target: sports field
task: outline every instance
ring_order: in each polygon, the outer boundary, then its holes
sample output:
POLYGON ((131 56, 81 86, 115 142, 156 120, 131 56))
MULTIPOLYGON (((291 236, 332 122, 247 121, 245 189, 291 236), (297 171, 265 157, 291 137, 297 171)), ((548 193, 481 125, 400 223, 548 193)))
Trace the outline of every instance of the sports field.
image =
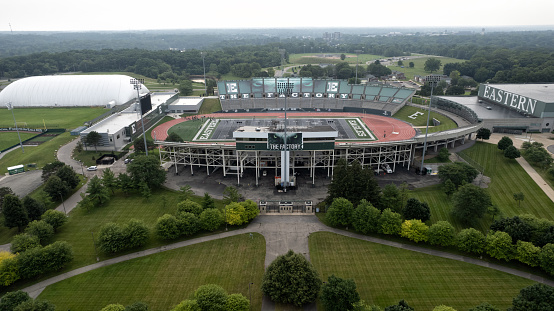
MULTIPOLYGON (((101 107, 82 107, 60 108, 19 108, 15 107, 13 111, 16 120, 19 127, 38 128, 64 128, 70 130, 83 125, 83 123, 93 119, 108 111, 101 107)), ((0 113, 0 127, 13 127, 14 123, 12 113, 6 109, 1 109, 2 113, 0 113)))
MULTIPOLYGON (((19 140, 18 133, 16 132, 0 132, 0 150, 10 147, 16 144, 19 144, 19 140)), ((40 133, 32 132, 34 133, 28 132, 20 132, 21 140, 22 141, 23 141, 39 134, 40 133)))

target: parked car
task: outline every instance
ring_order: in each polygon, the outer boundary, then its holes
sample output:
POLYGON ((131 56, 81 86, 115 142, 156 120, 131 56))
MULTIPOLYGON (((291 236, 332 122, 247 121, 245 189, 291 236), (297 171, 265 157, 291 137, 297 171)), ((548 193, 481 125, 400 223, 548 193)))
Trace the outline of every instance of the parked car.
POLYGON ((91 166, 87 168, 87 171, 96 171, 97 170, 97 166, 91 166))
POLYGON ((393 172, 389 165, 385 163, 386 164, 382 164, 381 167, 382 170, 389 174, 393 173, 393 172))

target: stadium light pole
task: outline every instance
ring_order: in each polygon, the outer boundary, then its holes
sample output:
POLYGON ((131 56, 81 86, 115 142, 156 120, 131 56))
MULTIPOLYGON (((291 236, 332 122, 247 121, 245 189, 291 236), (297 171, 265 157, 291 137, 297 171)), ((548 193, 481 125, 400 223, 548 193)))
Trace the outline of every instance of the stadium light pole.
POLYGON ((146 156, 148 156, 148 151, 147 146, 146 135, 144 126, 143 115, 142 106, 140 100, 140 94, 139 92, 143 83, 144 83, 144 79, 134 79, 134 78, 130 80, 130 83, 135 87, 133 88, 137 90, 137 97, 138 103, 140 110, 140 114, 142 130, 142 133, 144 141, 144 145, 146 156))
POLYGON ((427 121, 426 126, 426 130, 423 149, 421 165, 420 170, 420 174, 422 174, 423 170, 425 153, 426 153, 427 142, 429 123, 430 115, 432 100, 434 86, 436 82, 434 81, 429 81, 431 88, 430 100, 428 110, 427 121))
POLYGON ((207 83, 206 78, 205 61, 205 52, 201 52, 200 51, 203 62, 204 79, 205 89, 205 96, 207 96, 207 83))
MULTIPOLYGON (((284 93, 285 100, 284 103, 284 112, 285 110, 284 117, 284 156, 288 157, 288 153, 287 154, 288 149, 287 142, 287 101, 288 87, 288 83, 285 84, 284 93)), ((286 176, 280 176, 286 180, 283 182, 283 186, 285 193, 289 182, 289 168, 287 164, 289 160, 288 158, 287 159, 286 159, 282 162, 284 166, 283 171, 285 175, 286 176)), ((281 77, 284 77, 284 63, 285 49, 279 49, 279 53, 281 54, 281 61, 283 68, 283 76, 281 77)))
POLYGON ((12 115, 14 120, 14 122, 18 136, 21 148, 23 153, 24 153, 24 147, 23 147, 20 135, 17 124, 14 113, 13 108, 13 106, 11 102, 8 102, 6 105, 8 109, 12 111, 12 115))
POLYGON ((357 56, 356 67, 356 80, 354 84, 358 84, 358 58, 359 54, 363 51, 359 50, 355 50, 356 56, 357 56))

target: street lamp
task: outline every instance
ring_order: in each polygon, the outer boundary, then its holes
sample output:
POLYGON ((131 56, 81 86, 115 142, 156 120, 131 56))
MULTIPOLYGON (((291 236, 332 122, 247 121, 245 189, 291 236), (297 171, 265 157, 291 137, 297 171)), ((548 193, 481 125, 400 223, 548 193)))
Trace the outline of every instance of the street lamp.
POLYGON ((24 153, 24 150, 21 139, 17 124, 16 120, 14 115, 13 106, 11 102, 7 102, 9 103, 6 103, 7 108, 12 111, 12 115, 14 120, 14 122, 18 136, 20 143, 21 148, 23 153, 24 153))
POLYGON ((205 52, 201 52, 201 54, 203 62, 204 79, 205 89, 205 96, 207 96, 207 83, 206 78, 205 61, 205 52))
POLYGON ((130 80, 130 84, 132 84, 137 91, 137 96, 138 104, 140 108, 140 114, 142 130, 142 133, 144 141, 144 145, 146 156, 148 156, 147 143, 146 139, 146 135, 144 127, 143 115, 142 106, 140 100, 140 94, 139 92, 143 83, 144 83, 144 79, 134 79, 134 78, 130 80))
POLYGON ((250 308, 251 311, 252 305, 251 290, 251 285, 255 284, 252 282, 250 282, 249 285, 249 292, 250 308))
POLYGON ((93 242, 93 244, 95 251, 97 263, 99 260, 99 258, 97 250, 95 241, 93 231, 91 231, 92 238, 93 242))
POLYGON ((64 211, 65 215, 67 215, 67 213, 65 207, 64 200, 61 192, 59 192, 62 203, 62 204, 64 211))
POLYGON ((356 56, 357 56, 356 67, 356 79, 355 84, 358 84, 358 58, 359 54, 363 51, 359 50, 355 50, 356 56))
POLYGON ((79 160, 79 161, 81 168, 83 177, 84 175, 85 177, 84 168, 83 170, 83 165, 82 161, 79 160))
POLYGON ((424 159, 426 151, 427 143, 428 132, 430 115, 432 100, 434 86, 438 82, 433 79, 433 76, 431 76, 428 82, 430 84, 431 88, 430 100, 428 110, 427 121, 426 126, 426 130, 423 149, 421 165, 420 170, 420 174, 422 174, 424 165, 424 159))

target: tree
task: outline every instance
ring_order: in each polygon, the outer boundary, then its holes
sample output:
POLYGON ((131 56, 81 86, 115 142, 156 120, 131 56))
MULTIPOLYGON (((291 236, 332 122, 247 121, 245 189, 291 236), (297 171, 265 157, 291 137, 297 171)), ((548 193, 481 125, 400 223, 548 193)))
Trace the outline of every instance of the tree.
POLYGON ((507 233, 500 231, 489 232, 486 238, 486 242, 485 249, 488 255, 499 260, 504 259, 506 262, 514 258, 515 249, 512 243, 512 238, 507 233))
POLYGON ((352 218, 352 224, 355 230, 364 234, 375 233, 379 231, 379 219, 381 215, 381 212, 364 199, 360 201, 360 202, 355 210, 354 210, 352 218))
POLYGON ((14 310, 15 311, 55 311, 56 307, 55 305, 46 300, 34 300, 30 299, 30 300, 24 302, 18 305, 14 310))
POLYGON ((539 265, 539 257, 541 250, 541 248, 533 245, 533 243, 519 240, 516 245, 515 258, 521 262, 530 266, 535 267, 539 265))
POLYGON ((190 184, 189 186, 188 184, 181 187, 180 188, 179 197, 179 201, 181 201, 181 202, 186 200, 191 199, 194 194, 193 189, 192 191, 190 184))
POLYGON ((114 223, 107 223, 102 226, 99 233, 97 242, 101 251, 108 253, 115 253, 120 251, 126 248, 125 241, 125 233, 122 227, 114 223))
POLYGON ((4 197, 9 194, 11 195, 15 195, 11 188, 7 187, 0 187, 0 211, 1 211, 3 207, 4 197))
POLYGON ((465 184, 459 188, 457 192, 453 194, 452 198, 453 204, 452 215, 463 224, 470 225, 474 223, 484 215, 487 211, 488 207, 492 205, 490 196, 485 189, 479 187, 472 184, 465 184))
POLYGON ((344 198, 351 202, 354 205, 358 205, 360 200, 365 199, 373 204, 377 204, 380 199, 380 189, 375 178, 373 171, 368 167, 364 167, 357 161, 353 161, 349 166, 345 159, 341 158, 337 162, 333 171, 333 178, 328 188, 328 196, 325 201, 332 202, 336 198, 344 198))
POLYGON ((171 310, 172 311, 201 311, 201 310, 196 301, 197 300, 190 300, 188 299, 181 302, 181 303, 171 310))
POLYGON ((501 310, 488 303, 483 303, 470 309, 469 311, 501 311, 501 310))
POLYGON ((327 212, 326 219, 332 226, 347 226, 351 224, 352 218, 353 210, 354 212, 353 204, 344 198, 335 198, 332 203, 327 212))
POLYGON ((499 142, 498 141, 497 148, 504 151, 507 147, 512 146, 513 146, 513 142, 509 137, 505 136, 503 136, 499 142))
POLYGON ((192 213, 198 216, 202 213, 204 209, 203 209, 201 205, 188 199, 186 200, 181 202, 177 204, 177 208, 179 213, 185 212, 192 213))
POLYGON ((41 219, 52 226, 54 230, 55 233, 57 231, 56 230, 67 222, 67 216, 62 212, 54 210, 47 210, 41 217, 41 219))
POLYGON ((117 183, 119 187, 123 193, 128 194, 135 187, 131 178, 127 173, 121 173, 117 178, 117 183))
POLYGON ((262 280, 262 292, 274 302, 285 303, 290 303, 297 306, 301 306, 312 302, 316 299, 321 287, 322 282, 317 271, 309 261, 301 254, 289 250, 285 255, 278 256, 267 268, 262 280))
POLYGON ((103 184, 101 180, 98 176, 94 176, 90 181, 86 191, 87 194, 94 206, 101 206, 109 200, 109 192, 107 188, 103 184))
POLYGON ((146 146, 145 148, 144 138, 142 137, 137 137, 133 142, 134 149, 137 154, 139 154, 144 155, 146 149, 151 150, 155 148, 155 144, 154 144, 153 140, 147 138, 146 141, 146 146))
POLYGON ((490 138, 491 134, 491 133, 490 129, 486 128, 482 127, 484 128, 481 128, 477 131, 476 136, 477 139, 487 140, 490 138))
POLYGON ((215 202, 213 198, 206 192, 204 195, 202 203, 202 208, 204 209, 215 208, 215 202))
POLYGON ((208 231, 214 231, 218 229, 224 222, 223 216, 221 212, 217 209, 213 208, 215 209, 207 209, 202 212, 199 217, 200 223, 201 228, 208 231))
POLYGON ((508 217, 496 220, 490 225, 490 230, 496 231, 500 231, 508 233, 512 238, 512 242, 515 244, 518 240, 527 241, 531 241, 534 231, 531 225, 525 222, 517 216, 509 218, 508 217))
POLYGON ((187 96, 192 95, 193 91, 193 87, 192 82, 191 80, 181 80, 181 81, 178 87, 179 91, 182 96, 187 96))
POLYGON ((443 162, 448 161, 450 154, 450 153, 447 148, 444 147, 440 149, 437 157, 439 160, 443 162))
POLYGON ((192 213, 182 212, 177 214, 177 218, 179 230, 181 235, 188 236, 194 234, 200 230, 200 222, 197 216, 198 215, 196 215, 192 213))
POLYGON ((439 221, 434 224, 430 226, 428 233, 429 241, 430 244, 434 245, 449 246, 454 244, 454 240, 456 232, 454 227, 447 221, 439 221))
POLYGON ((67 186, 70 190, 75 188, 80 183, 80 179, 70 166, 66 165, 64 165, 57 171, 55 175, 59 177, 67 186))
POLYGON ((165 240, 170 240, 178 238, 182 234, 179 227, 179 223, 176 217, 172 215, 168 214, 164 214, 163 216, 159 217, 156 223, 155 228, 157 235, 161 238, 165 240))
POLYGON ((64 197, 68 194, 70 190, 66 183, 62 181, 59 177, 54 175, 55 176, 50 176, 44 186, 44 191, 54 200, 62 199, 62 197, 64 197))
POLYGON ((456 162, 440 166, 438 172, 439 178, 443 184, 449 179, 453 182, 456 187, 460 186, 465 182, 470 183, 476 178, 479 173, 475 168, 464 162, 456 162))
POLYGON ((398 66, 403 66, 403 61, 402 60, 398 60, 397 63, 398 66))
POLYGON ((90 133, 85 136, 84 142, 86 145, 90 145, 94 146, 96 153, 97 151, 97 146, 102 138, 102 137, 99 133, 95 131, 91 131, 90 133))
POLYGON ((414 62, 409 62, 409 68, 414 68, 415 66, 414 62))
POLYGON ((146 181, 143 180, 138 183, 138 189, 139 189, 142 196, 147 200, 152 196, 152 192, 146 181))
POLYGON ((39 201, 29 196, 25 196, 23 199, 23 206, 24 206, 30 221, 37 220, 38 220, 42 217, 41 216, 46 210, 45 206, 39 201))
POLYGON ((473 228, 468 228, 460 231, 457 236, 456 241, 457 247, 461 250, 465 252, 479 254, 483 252, 485 241, 485 236, 479 231, 473 228))
POLYGON ((227 205, 233 202, 238 202, 240 201, 242 197, 238 191, 238 189, 232 186, 228 186, 224 189, 223 194, 223 201, 224 205, 227 205))
POLYGON ((41 246, 40 245, 40 241, 38 237, 34 235, 31 235, 27 233, 23 233, 17 235, 12 238, 10 249, 12 253, 20 253, 32 248, 41 246))
POLYGON ((111 190, 112 195, 113 194, 118 185, 117 180, 114 173, 110 168, 107 168, 103 170, 102 174, 102 183, 106 189, 111 190))
POLYGON ((552 306, 554 305, 554 288, 550 286, 540 283, 536 283, 532 285, 521 289, 519 294, 513 299, 512 304, 512 308, 508 309, 511 311, 533 311, 552 310, 552 306))
POLYGON ((340 59, 344 61, 346 57, 346 55, 345 54, 341 54, 340 57, 340 59))
POLYGON ((125 311, 125 307, 123 305, 119 304, 110 304, 99 310, 102 311, 125 311))
POLYGON ((19 305, 27 301, 32 300, 28 294, 28 293, 21 291, 23 290, 19 290, 14 292, 9 292, 4 295, 0 301, 0 311, 12 311, 19 305))
POLYGON ((138 301, 130 305, 125 307, 125 311, 147 311, 149 310, 148 305, 142 302, 138 301))
POLYGON ((175 132, 170 132, 165 140, 165 141, 170 142, 183 142, 184 140, 175 132))
POLYGON ((259 209, 257 205, 254 201, 250 200, 245 200, 247 201, 241 202, 241 204, 245 209, 245 216, 246 222, 249 222, 258 216, 259 212, 259 209))
POLYGON ((134 248, 142 246, 148 241, 149 235, 149 229, 143 221, 135 219, 130 219, 126 225, 125 224, 124 230, 126 237, 126 248, 134 248))
POLYGON ((429 227, 419 219, 412 219, 410 220, 406 220, 402 223, 401 228, 401 236, 409 239, 417 243, 421 241, 426 242, 428 239, 428 234, 429 227))
POLYGON ((400 192, 398 188, 394 183, 390 183, 383 188, 380 204, 382 209, 390 208, 392 210, 397 212, 401 212, 402 199, 400 195, 400 192))
POLYGON ((127 165, 127 171, 135 184, 139 186, 140 182, 146 182, 146 183, 150 189, 154 189, 158 188, 165 182, 166 178, 166 173, 160 165, 160 160, 154 155, 137 155, 132 162, 127 165))
POLYGON ((512 146, 508 146, 504 151, 504 155, 506 158, 513 159, 518 158, 521 156, 520 152, 516 147, 512 146))
POLYGON ((15 254, 11 253, 8 251, 0 251, 0 285, 4 286, 8 286, 12 284, 19 279, 20 279, 17 259, 15 254))
POLYGON ((440 69, 441 65, 442 65, 440 60, 436 58, 429 58, 425 61, 424 66, 424 70, 433 73, 431 72, 437 71, 440 69))
POLYGON ((320 299, 321 302, 327 311, 339 311, 354 310, 354 304, 360 300, 360 297, 357 291, 355 283, 353 279, 343 279, 332 274, 332 275, 328 277, 327 282, 323 284, 320 299))
POLYGON ((430 208, 426 202, 421 202, 414 198, 408 199, 405 208, 401 211, 405 219, 418 219, 424 222, 430 219, 431 215, 430 208))
POLYGON ((42 220, 40 221, 35 220, 35 221, 30 222, 25 230, 25 233, 36 236, 38 237, 41 244, 46 244, 46 243, 54 234, 54 228, 49 224, 42 220))
POLYGON ((554 275, 554 244, 549 243, 544 246, 543 247, 539 256, 540 264, 541 268, 551 275, 554 275))
POLYGON ((202 311, 226 311, 227 294, 221 286, 213 284, 201 285, 195 292, 194 296, 198 305, 202 311))
POLYGON ((240 225, 246 222, 245 215, 245 210, 243 206, 239 203, 234 202, 230 204, 225 206, 225 220, 228 224, 233 225, 240 225))
POLYGON ((18 227, 18 231, 21 232, 22 228, 26 226, 29 222, 27 214, 20 199, 14 195, 8 194, 4 196, 3 208, 2 212, 4 216, 4 226, 9 228, 18 227))
POLYGON ((385 209, 381 214, 379 221, 379 232, 384 234, 393 235, 399 235, 401 231, 402 221, 402 217, 400 214, 396 213, 389 209, 385 209))
POLYGON ((448 179, 444 182, 443 187, 444 193, 448 195, 446 196, 451 196, 457 189, 456 185, 449 179, 448 179))
POLYGON ((401 300, 397 305, 392 305, 385 308, 385 311, 412 311, 415 309, 411 307, 410 307, 405 300, 401 300))
POLYGON ((230 311, 249 311, 250 307, 250 301, 245 297, 241 294, 232 294, 227 296, 227 298, 225 310, 230 311))
POLYGON ((56 174, 59 169, 66 165, 62 162, 58 161, 54 161, 54 162, 46 164, 43 168, 41 177, 43 182, 46 182, 49 178, 51 176, 56 174))

